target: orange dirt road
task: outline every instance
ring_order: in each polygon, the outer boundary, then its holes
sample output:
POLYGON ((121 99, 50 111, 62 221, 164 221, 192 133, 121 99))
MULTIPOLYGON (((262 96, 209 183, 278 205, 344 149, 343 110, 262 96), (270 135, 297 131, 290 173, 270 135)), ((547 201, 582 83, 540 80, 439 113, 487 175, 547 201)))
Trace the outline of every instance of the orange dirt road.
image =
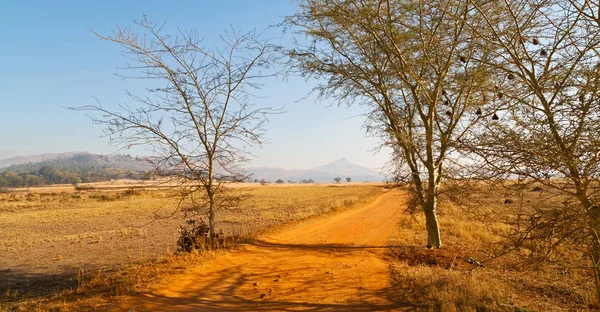
POLYGON ((402 217, 402 209, 405 205, 406 197, 405 193, 395 190, 386 193, 370 204, 331 216, 318 218, 299 223, 279 232, 261 237, 254 243, 223 255, 203 265, 190 269, 184 274, 174 276, 154 292, 127 299, 123 305, 124 311, 308 311, 371 311, 375 310, 386 311, 404 309, 395 301, 388 265, 384 259, 385 245, 402 217))

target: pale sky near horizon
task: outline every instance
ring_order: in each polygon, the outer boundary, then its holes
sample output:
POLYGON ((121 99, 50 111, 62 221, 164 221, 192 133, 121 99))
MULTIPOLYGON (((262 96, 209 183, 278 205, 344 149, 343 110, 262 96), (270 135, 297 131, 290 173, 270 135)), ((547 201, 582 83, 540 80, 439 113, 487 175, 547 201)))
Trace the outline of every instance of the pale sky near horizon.
MULTIPOLYGON (((0 159, 21 156, 72 151, 84 151, 107 154, 115 151, 117 147, 108 145, 107 139, 101 137, 101 127, 93 124, 83 113, 70 111, 62 107, 93 104, 95 96, 104 106, 114 106, 129 101, 124 91, 143 87, 142 83, 123 81, 114 75, 116 67, 125 64, 118 45, 100 40, 90 33, 90 29, 106 35, 115 25, 128 26, 145 14, 154 22, 166 22, 169 27, 196 30, 205 37, 205 44, 210 47, 218 43, 218 35, 230 27, 241 30, 262 29, 281 22, 283 17, 295 12, 295 6, 286 0, 157 1, 111 1, 6 1, 0 4, 0 159)), ((330 102, 318 102, 313 98, 303 99, 310 90, 310 85, 300 78, 291 77, 288 81, 270 80, 261 92, 260 105, 284 108, 285 113, 271 116, 267 125, 267 144, 253 150, 256 157, 250 165, 292 168, 308 168, 320 165, 345 157, 353 163, 376 169, 384 165, 388 158, 387 152, 373 153, 378 141, 366 136, 362 126, 364 120, 358 107, 338 107, 330 102)), ((269 36, 280 36, 279 30, 270 30, 269 36)), ((133 156, 138 151, 129 151, 133 156)))

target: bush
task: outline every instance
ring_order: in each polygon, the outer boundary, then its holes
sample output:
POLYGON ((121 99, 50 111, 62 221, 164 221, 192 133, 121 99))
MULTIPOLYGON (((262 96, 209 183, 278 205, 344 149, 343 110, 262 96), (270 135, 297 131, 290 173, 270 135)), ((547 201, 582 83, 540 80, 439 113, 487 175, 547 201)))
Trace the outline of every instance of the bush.
POLYGON ((0 194, 5 194, 10 192, 10 190, 6 187, 0 187, 0 194))
POLYGON ((207 236, 209 232, 209 228, 207 224, 202 219, 197 223, 195 219, 191 219, 186 221, 188 227, 180 226, 180 235, 177 241, 177 247, 178 245, 177 253, 184 252, 191 252, 195 250, 199 251, 203 249, 206 244, 207 236))
POLYGON ((77 191, 81 191, 94 190, 97 188, 93 186, 76 185, 75 184, 75 190, 77 191))
POLYGON ((123 194, 123 196, 136 196, 141 195, 141 192, 138 190, 133 189, 130 189, 126 190, 123 194))

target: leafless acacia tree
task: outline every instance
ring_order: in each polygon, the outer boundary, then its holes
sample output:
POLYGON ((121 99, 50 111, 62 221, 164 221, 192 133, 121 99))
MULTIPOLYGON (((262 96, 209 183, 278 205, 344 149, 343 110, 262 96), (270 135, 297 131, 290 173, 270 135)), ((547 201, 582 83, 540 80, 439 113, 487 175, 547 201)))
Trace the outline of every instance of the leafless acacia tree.
POLYGON ((148 86, 146 95, 128 94, 135 105, 122 105, 117 109, 104 107, 100 104, 80 107, 76 109, 90 112, 94 122, 103 126, 111 141, 126 148, 136 145, 145 145, 152 149, 153 157, 148 158, 158 176, 168 178, 181 193, 182 202, 191 203, 186 212, 194 214, 208 215, 210 239, 215 236, 215 211, 219 208, 231 204, 223 184, 229 181, 240 181, 246 178, 242 165, 248 158, 247 147, 261 143, 266 114, 273 112, 271 108, 261 108, 253 105, 251 92, 260 86, 260 80, 272 74, 277 47, 266 40, 261 40, 255 32, 241 33, 233 31, 221 36, 222 46, 214 49, 203 48, 200 34, 193 31, 180 31, 176 36, 166 35, 163 26, 151 22, 146 17, 135 23, 135 28, 117 28, 109 36, 97 35, 101 39, 116 43, 124 49, 123 55, 130 61, 121 70, 123 77, 145 80, 148 86))
POLYGON ((409 172, 409 178, 415 189, 416 201, 425 213, 428 235, 427 247, 442 247, 437 217, 437 204, 441 183, 453 162, 451 155, 456 145, 477 121, 494 116, 496 98, 503 96, 495 91, 492 75, 486 65, 491 51, 479 48, 488 44, 468 26, 486 22, 472 12, 476 9, 470 1, 428 0, 424 1, 378 0, 297 0, 300 12, 286 19, 289 27, 307 36, 309 43, 301 42, 289 52, 295 66, 308 78, 316 78, 325 81, 315 89, 321 96, 335 98, 341 103, 365 105, 370 111, 366 125, 367 131, 380 137, 385 145, 390 146, 397 154, 398 163, 409 172))
POLYGON ((598 182, 600 171, 600 21, 598 2, 583 0, 519 0, 515 1, 497 1, 475 4, 476 12, 486 21, 485 25, 478 24, 469 27, 486 40, 486 46, 478 49, 492 48, 493 56, 485 61, 489 69, 504 78, 497 81, 498 87, 504 94, 505 107, 498 122, 482 123, 466 142, 471 143, 472 151, 487 164, 486 170, 510 178, 539 183, 566 196, 564 200, 526 210, 530 213, 518 225, 519 242, 530 240, 547 241, 546 247, 550 250, 562 244, 586 245, 591 259, 598 299, 600 300, 600 195, 598 182), (503 17, 504 23, 497 23, 497 16, 503 17))

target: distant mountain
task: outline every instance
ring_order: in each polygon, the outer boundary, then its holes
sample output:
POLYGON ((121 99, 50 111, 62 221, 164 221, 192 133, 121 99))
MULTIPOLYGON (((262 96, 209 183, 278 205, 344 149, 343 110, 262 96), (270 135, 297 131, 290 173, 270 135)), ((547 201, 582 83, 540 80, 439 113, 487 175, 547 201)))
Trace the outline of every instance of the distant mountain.
POLYGON ((317 182, 332 182, 335 177, 339 177, 343 179, 350 177, 354 182, 375 181, 383 181, 385 177, 376 171, 362 166, 350 163, 345 157, 328 164, 308 169, 292 169, 265 167, 248 168, 248 173, 252 174, 252 179, 263 179, 272 182, 279 179, 296 181, 312 179, 317 182))
MULTIPOLYGON (((112 179, 129 178, 143 178, 145 172, 151 169, 148 164, 128 155, 99 155, 86 152, 69 152, 57 154, 47 154, 32 156, 23 156, 0 160, 0 187, 7 186, 11 187, 34 186, 49 184, 104 181, 112 179)), ((316 182, 332 182, 335 177, 345 178, 350 177, 354 182, 375 181, 383 181, 385 177, 376 171, 362 166, 350 163, 345 157, 328 164, 308 169, 292 169, 265 167, 250 168, 246 171, 252 175, 252 179, 262 179, 273 182, 279 179, 297 181, 312 179, 316 182)))
POLYGON ((12 164, 0 169, 0 187, 24 187, 71 183, 107 181, 108 180, 128 178, 133 179, 142 179, 146 177, 146 172, 150 169, 149 165, 128 155, 109 155, 105 156, 83 152, 71 152, 59 154, 49 154, 25 157, 17 157, 1 161, 2 164, 12 164))
POLYGON ((0 160, 0 171, 10 170, 13 171, 19 171, 23 168, 40 168, 46 166, 52 166, 62 170, 66 167, 74 166, 95 167, 106 167, 137 171, 145 171, 149 170, 149 166, 145 163, 134 158, 128 155, 100 155, 87 152, 67 152, 63 153, 46 154, 31 156, 18 156, 10 159, 0 160))

